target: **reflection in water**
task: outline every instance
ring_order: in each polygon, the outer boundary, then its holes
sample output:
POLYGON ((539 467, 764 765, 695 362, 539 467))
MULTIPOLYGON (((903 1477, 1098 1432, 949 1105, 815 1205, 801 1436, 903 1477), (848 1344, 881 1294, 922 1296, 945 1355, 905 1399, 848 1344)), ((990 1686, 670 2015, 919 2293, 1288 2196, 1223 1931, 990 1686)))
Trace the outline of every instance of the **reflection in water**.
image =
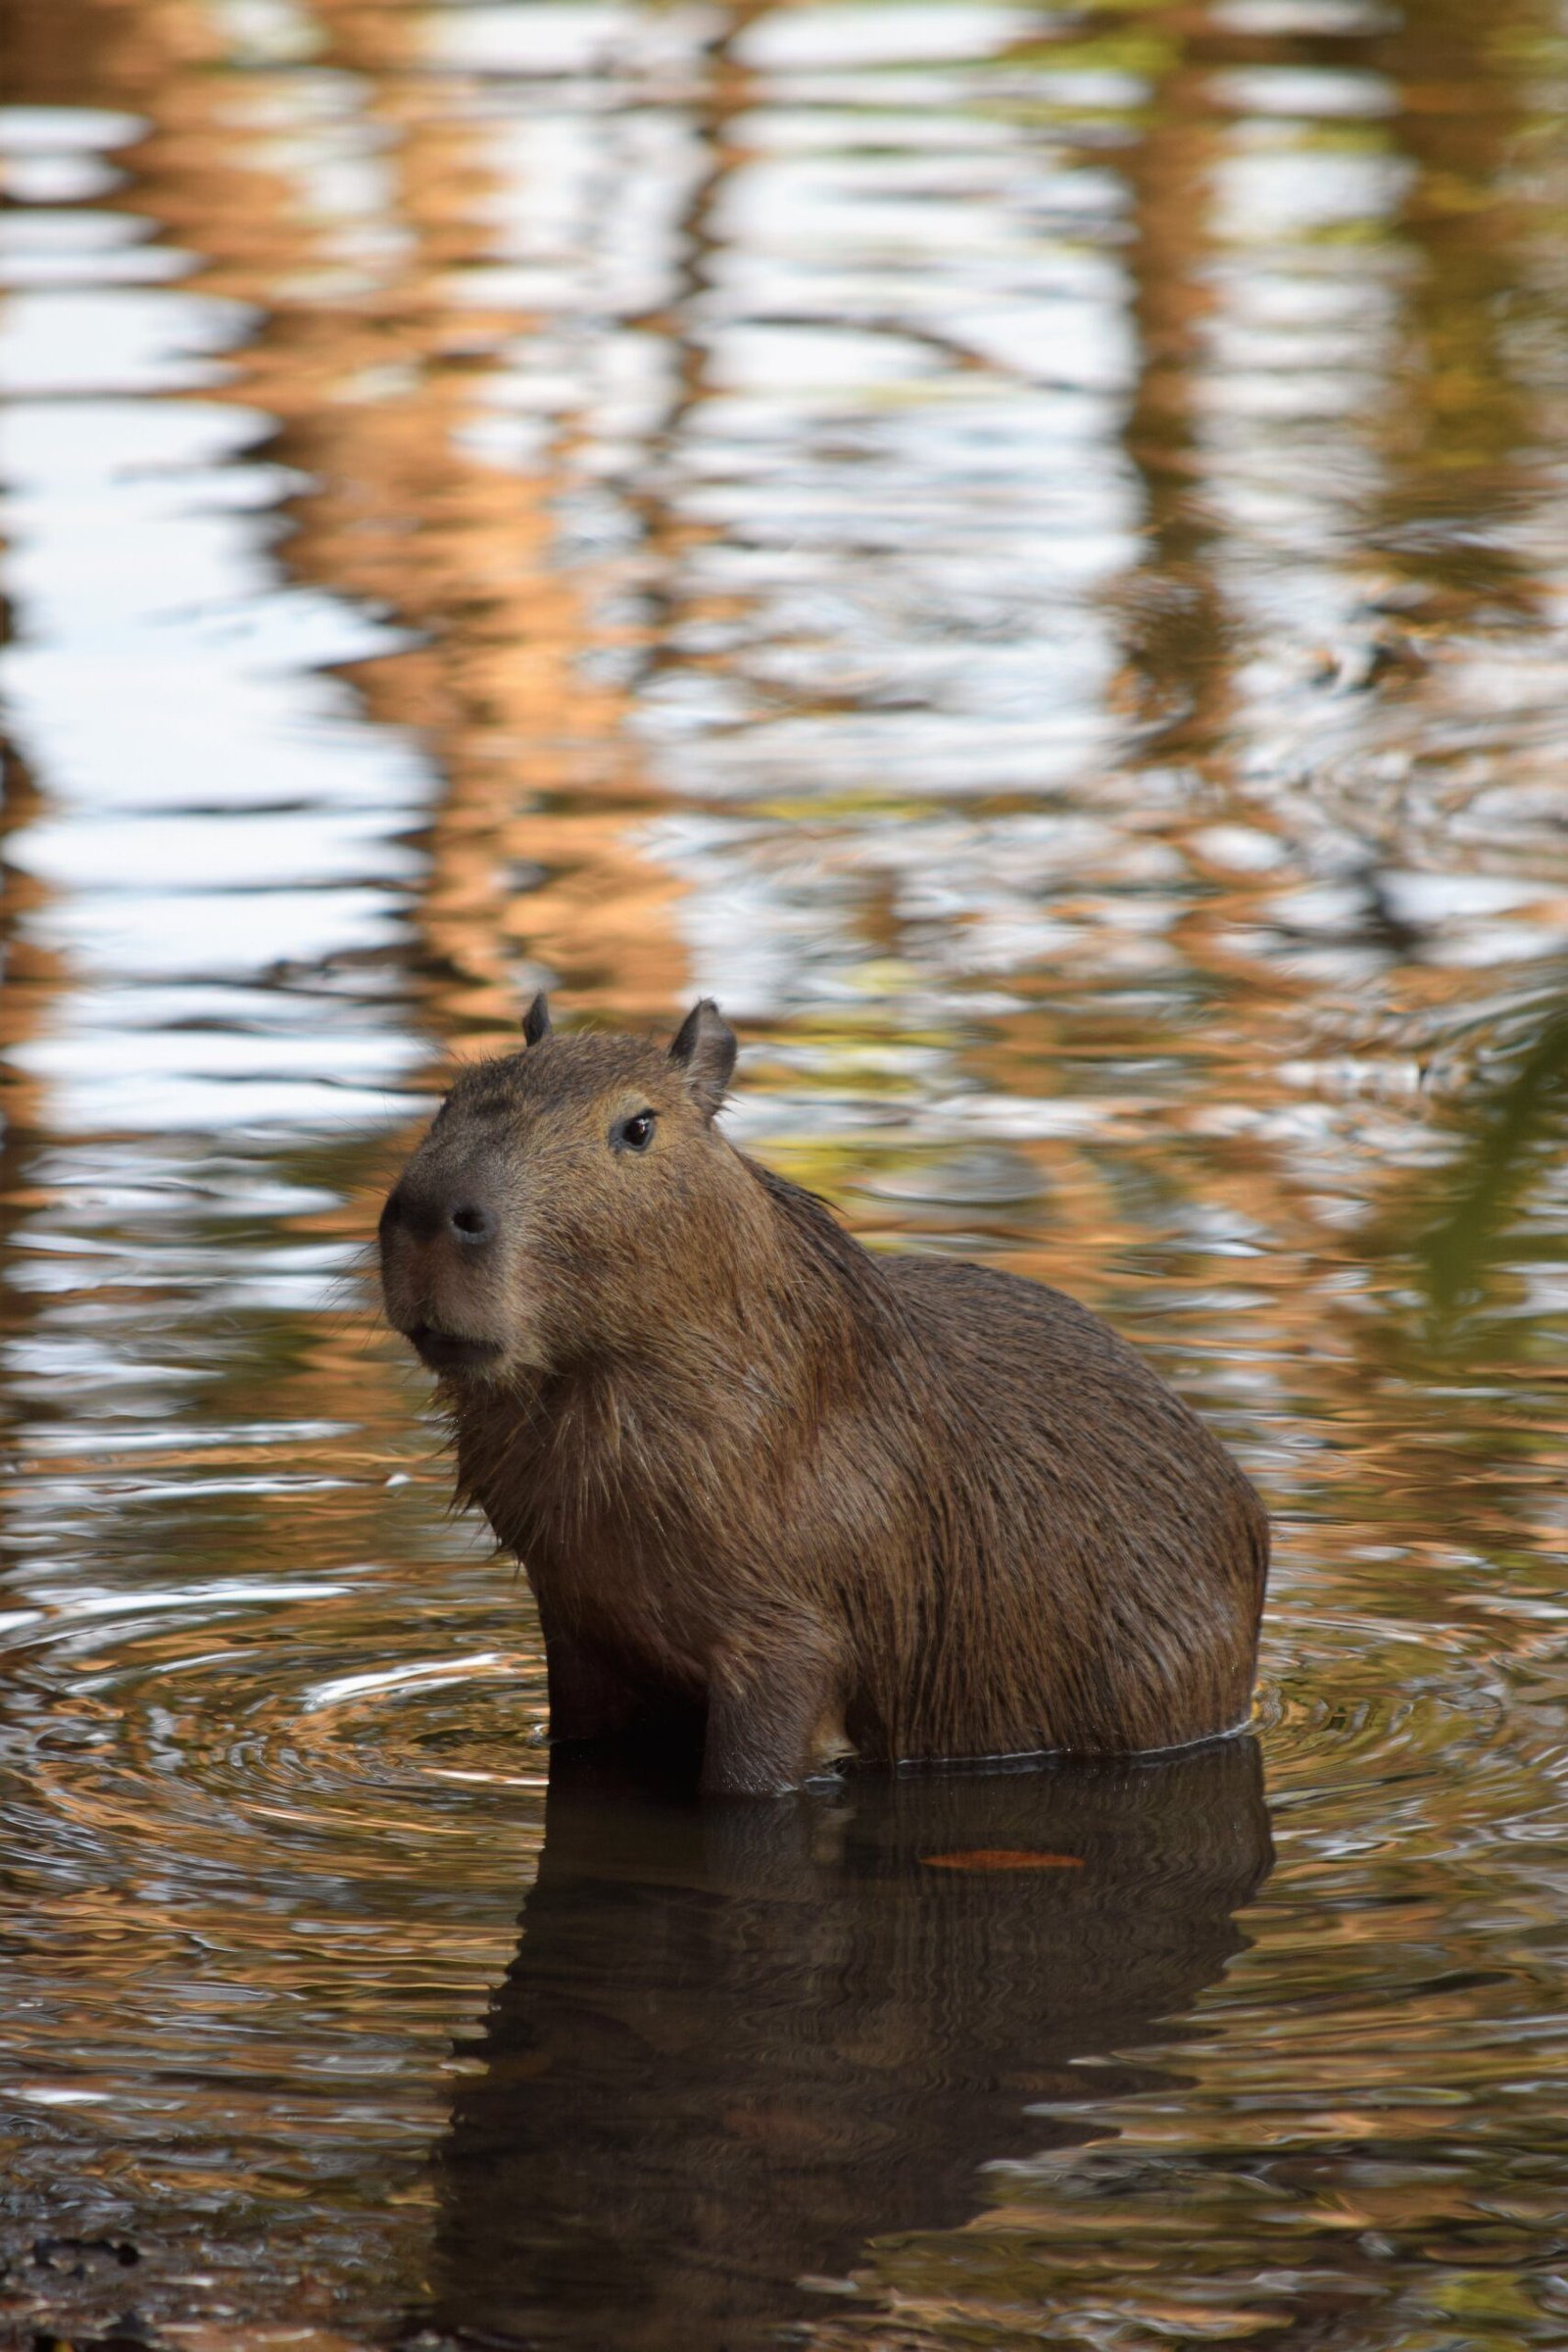
POLYGON ((961 2230, 1023 2157, 1099 2138, 1095 2095, 1179 2087, 1179 2079, 1136 2059, 1139 2044, 1179 2036, 1181 2017, 1245 1940, 1233 1914, 1255 1895, 1271 1858, 1256 1744, 1239 1740, 1149 1767, 854 1779, 840 1801, 694 1807, 585 1766, 553 1770, 539 1876, 524 1909, 519 1953, 495 2000, 441 2153, 432 2319, 487 2342, 725 2352, 778 2340, 782 2324, 829 2311, 877 2236, 961 2230))
POLYGON ((1507 1249, 1523 1196, 1549 1171, 1568 1124, 1568 1001, 1558 994, 1531 1009, 1525 1041, 1461 1102, 1464 1138, 1445 1169, 1439 1206, 1424 1237, 1423 1254, 1432 1305, 1445 1317, 1480 1293, 1496 1258, 1507 1249))
MULTIPOLYGON (((1081 2066, 1084 2145, 1003 2082, 932 2235, 853 2210, 866 2293, 805 2308, 812 2345, 1163 2347, 1258 2338, 1294 2352, 1508 2352, 1564 2338, 1562 2109, 1568 2066, 1568 1460, 1558 1031, 1568 908, 1563 27, 1555 0, 1154 0, 1103 10, 969 0, 658 6, 635 0, 8 0, 0 10, 0 378, 8 730, 0 843, 0 2333, 140 2328, 362 2346, 425 2309, 453 2100, 483 2099, 460 2040, 505 1972, 544 1827, 543 1665, 525 1592, 444 1508, 437 1433, 352 1280, 383 1171, 447 1056, 493 1046, 536 984, 614 1024, 661 1021, 711 987, 743 1027, 742 1142, 831 1198, 874 1247, 956 1249, 1059 1282, 1110 1315, 1215 1419, 1268 1494, 1278 1535, 1259 1720, 1279 1861, 1178 2052, 1081 2066)), ((895 1903, 1076 1901, 1067 1882, 915 1881, 895 1903)), ((870 1839, 878 1795, 858 1783, 835 1819, 870 1839)))

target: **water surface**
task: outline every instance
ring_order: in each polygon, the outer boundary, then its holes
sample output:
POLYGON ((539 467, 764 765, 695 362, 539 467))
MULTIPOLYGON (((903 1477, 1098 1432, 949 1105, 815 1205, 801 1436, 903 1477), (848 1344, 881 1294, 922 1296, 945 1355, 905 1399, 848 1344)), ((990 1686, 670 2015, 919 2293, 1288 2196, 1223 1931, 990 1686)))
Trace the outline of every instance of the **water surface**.
POLYGON ((418 2328, 604 2348, 606 2279, 623 2279, 625 2343, 846 2347, 1278 2345, 1335 2352, 1496 2352, 1568 2332, 1566 1704, 1568 864, 1563 30, 1544 0, 1250 0, 1077 10, 921 0, 723 9, 453 0, 13 0, 0 33, 7 753, 0 873, 4 1558, 0 1571, 0 2314, 24 2340, 135 2325, 191 2352, 365 2346, 418 2328), (541 983, 566 1017, 658 1023, 711 990, 744 1036, 736 1137, 831 1199, 873 1247, 956 1250, 1064 1284, 1112 1316, 1220 1427, 1268 1494, 1278 1542, 1253 1768, 864 1786, 736 1838, 641 1790, 547 1786, 542 1657, 526 1589, 446 1506, 438 1431, 356 1272, 379 1187, 455 1055, 495 1050, 541 983), (1057 1854, 1060 1865, 935 1867, 941 1855, 1057 1854))

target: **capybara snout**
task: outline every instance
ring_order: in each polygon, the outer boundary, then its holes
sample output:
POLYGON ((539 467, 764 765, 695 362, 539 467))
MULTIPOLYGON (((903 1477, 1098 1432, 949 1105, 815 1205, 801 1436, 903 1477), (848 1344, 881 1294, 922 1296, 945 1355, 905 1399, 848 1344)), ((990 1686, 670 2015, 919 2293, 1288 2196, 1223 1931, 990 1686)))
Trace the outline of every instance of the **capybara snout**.
POLYGON ((458 1167, 443 1167, 441 1152, 427 1145, 388 1197, 380 1219, 379 1238, 384 1301, 390 1322, 409 1339, 429 1367, 451 1373, 498 1368, 510 1352, 502 1299, 494 1289, 492 1259, 503 1228, 492 1187, 458 1167))
POLYGON ((961 1261, 867 1254, 817 1200, 732 1149, 717 1120, 736 1057, 734 1035, 705 999, 666 1049, 623 1035, 554 1036, 542 998, 528 1010, 522 1050, 465 1070, 387 1201, 380 1233, 387 1315, 440 1379, 456 1436, 459 1485, 527 1570, 547 1641, 553 1738, 584 1740, 684 1717, 703 1739, 705 1788, 732 1793, 784 1789, 852 1752, 868 1762, 1062 1750, 1100 1754, 1177 1746, 1234 1729, 1248 1717, 1267 1557, 1267 1524, 1254 1492, 1209 1431, 1100 1319, 1059 1292, 961 1261))

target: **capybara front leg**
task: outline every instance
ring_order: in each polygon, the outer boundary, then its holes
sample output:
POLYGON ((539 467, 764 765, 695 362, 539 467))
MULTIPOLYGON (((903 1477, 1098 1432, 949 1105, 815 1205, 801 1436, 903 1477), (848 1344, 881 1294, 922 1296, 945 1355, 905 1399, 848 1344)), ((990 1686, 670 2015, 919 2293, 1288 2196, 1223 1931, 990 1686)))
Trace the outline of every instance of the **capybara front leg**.
POLYGON ((715 1671, 710 1681, 701 1789, 705 1795, 769 1795, 789 1792, 845 1751, 839 1676, 835 1663, 815 1647, 807 1644, 785 1656, 775 1651, 715 1671))
POLYGON ((567 1743, 609 1740, 628 1731, 636 1711, 636 1695, 601 1655, 565 1636, 546 1636, 551 1743, 567 1743))

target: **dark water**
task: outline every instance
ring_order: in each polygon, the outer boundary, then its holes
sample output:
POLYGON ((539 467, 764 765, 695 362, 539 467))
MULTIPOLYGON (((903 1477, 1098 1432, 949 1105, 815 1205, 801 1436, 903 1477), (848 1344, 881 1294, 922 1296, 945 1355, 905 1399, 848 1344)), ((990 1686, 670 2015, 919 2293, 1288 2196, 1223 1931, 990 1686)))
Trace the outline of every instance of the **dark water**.
POLYGON ((418 2328, 579 2348, 1056 2346, 1462 2352, 1568 2342, 1568 1664, 1563 1660, 1568 1522, 1568 42, 1546 0, 1254 0, 1074 10, 930 0, 726 10, 469 0, 11 0, 0 21, 7 760, 0 885, 5 1552, 0 1607, 0 2341, 85 2340, 124 2319, 185 2352, 336 2352, 418 2328), (437 1435, 355 1271, 380 1182, 451 1055, 494 1048, 541 981, 568 1013, 648 1023, 716 992, 746 1040, 735 1133, 886 1246, 968 1250, 1065 1284, 1113 1316, 1225 1430, 1275 1509, 1279 1554, 1253 1749, 1124 1773, 918 1779, 736 1821, 586 1780, 546 1790, 542 1659, 525 1590, 445 1507, 437 1435))

